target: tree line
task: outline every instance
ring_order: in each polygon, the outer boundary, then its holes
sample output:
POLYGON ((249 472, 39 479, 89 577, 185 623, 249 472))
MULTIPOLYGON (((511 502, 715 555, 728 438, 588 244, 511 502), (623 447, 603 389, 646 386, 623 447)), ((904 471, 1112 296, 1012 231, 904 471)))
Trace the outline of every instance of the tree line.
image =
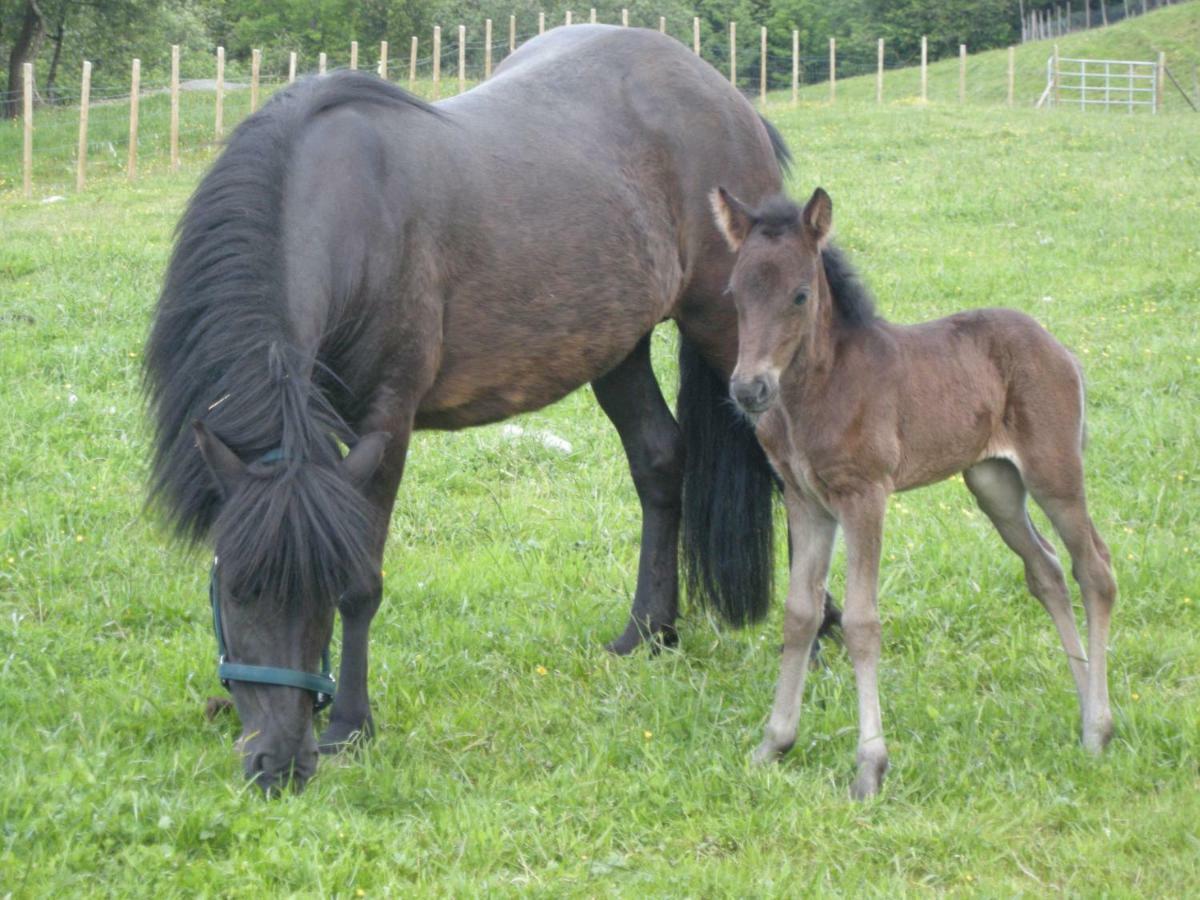
POLYGON ((181 44, 185 59, 210 60, 215 47, 224 46, 231 65, 248 60, 253 47, 296 49, 308 60, 321 51, 337 51, 356 39, 365 48, 387 39, 396 47, 405 47, 411 34, 426 42, 435 24, 448 30, 461 24, 480 36, 485 18, 494 19, 498 41, 505 35, 509 16, 516 14, 523 35, 536 28, 537 13, 544 10, 548 27, 562 23, 568 8, 582 22, 594 3, 599 22, 619 23, 622 7, 629 10, 630 24, 656 28, 660 16, 666 17, 672 34, 690 34, 692 16, 700 17, 705 58, 722 59, 726 55, 728 22, 736 21, 749 43, 763 25, 769 29, 772 56, 790 59, 792 29, 799 30, 802 56, 817 57, 826 52, 829 37, 837 37, 840 53, 869 55, 881 36, 900 60, 917 54, 922 35, 928 35, 931 57, 955 53, 960 42, 978 51, 1019 41, 1021 16, 1030 9, 1053 8, 1052 0, 667 0, 583 0, 585 7, 558 0, 347 0, 0 0, 0 58, 5 64, 6 79, 0 86, 5 116, 19 115, 22 63, 33 62, 40 100, 70 99, 84 58, 93 61, 93 82, 97 90, 117 90, 127 83, 130 58, 143 59, 143 80, 165 76, 167 44, 181 44))

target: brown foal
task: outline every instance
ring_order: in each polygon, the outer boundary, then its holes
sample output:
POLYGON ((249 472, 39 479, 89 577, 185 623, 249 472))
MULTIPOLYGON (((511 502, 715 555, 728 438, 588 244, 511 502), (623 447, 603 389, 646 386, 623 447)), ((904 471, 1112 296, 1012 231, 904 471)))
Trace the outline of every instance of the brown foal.
POLYGON ((810 646, 821 622, 825 584, 838 526, 846 532, 847 574, 843 628, 857 683, 860 724, 854 796, 876 794, 888 765, 876 681, 881 642, 876 593, 884 515, 889 494, 943 480, 958 472, 1007 545, 1024 560, 1027 587, 1051 615, 1065 650, 1080 700, 1083 745, 1099 753, 1112 735, 1105 666, 1106 642, 1116 591, 1108 550, 1086 511, 1082 454, 1085 438, 1083 380, 1076 359, 1032 318, 1013 310, 977 309, 915 326, 894 325, 875 316, 871 299, 837 249, 827 244, 832 218, 831 198, 819 187, 803 209, 782 196, 751 209, 719 187, 711 197, 718 225, 737 256, 730 283, 738 315, 739 353, 730 388, 735 402, 756 424, 757 435, 782 480, 794 548, 784 626, 784 647, 774 706, 755 760, 768 762, 788 750, 795 741, 810 646), (1027 491, 1042 507, 1070 553, 1088 624, 1089 653, 1084 655, 1063 573, 1052 545, 1034 528, 1026 509, 1027 491))

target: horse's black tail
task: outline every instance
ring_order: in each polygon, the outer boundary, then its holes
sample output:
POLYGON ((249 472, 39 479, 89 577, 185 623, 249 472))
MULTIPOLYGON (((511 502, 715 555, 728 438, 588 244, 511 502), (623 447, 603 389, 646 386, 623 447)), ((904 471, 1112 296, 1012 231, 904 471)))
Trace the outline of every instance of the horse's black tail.
POLYGON ((682 558, 688 594, 714 610, 736 628, 763 619, 770 605, 773 577, 773 532, 772 501, 775 490, 775 477, 749 423, 733 408, 724 379, 704 361, 695 345, 681 336, 679 358, 680 380, 677 415, 686 447, 682 513, 682 558))

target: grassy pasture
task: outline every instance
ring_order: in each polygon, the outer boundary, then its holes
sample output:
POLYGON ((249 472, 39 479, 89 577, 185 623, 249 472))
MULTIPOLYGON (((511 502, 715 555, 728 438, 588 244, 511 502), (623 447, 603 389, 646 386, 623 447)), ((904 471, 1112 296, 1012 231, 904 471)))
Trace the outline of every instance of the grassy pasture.
MULTIPOLYGON (((1025 590, 1019 567, 956 481, 895 499, 887 525, 881 600, 884 636, 881 688, 893 768, 878 801, 850 802, 855 722, 853 671, 839 646, 810 680, 798 745, 780 766, 756 771, 746 764, 768 711, 777 667, 780 613, 750 632, 726 632, 690 610, 678 653, 613 660, 600 647, 624 622, 636 564, 639 512, 617 439, 586 389, 519 424, 570 440, 569 454, 505 435, 501 427, 417 436, 385 563, 386 600, 374 630, 371 682, 380 737, 355 760, 326 762, 306 793, 267 804, 240 783, 233 718, 204 722, 203 699, 217 693, 203 559, 173 550, 141 506, 147 448, 137 388, 142 341, 178 214, 201 169, 195 158, 177 176, 153 170, 135 186, 103 176, 86 192, 49 205, 0 196, 5 232, 0 257, 0 746, 0 895, 304 895, 793 896, 799 893, 1189 895, 1200 882, 1200 455, 1200 348, 1194 324, 1200 279, 1200 116, 1130 116, 846 103, 769 110, 796 153, 795 195, 822 183, 834 197, 836 227, 893 320, 916 321, 968 307, 1001 304, 1032 312, 1080 355, 1089 378, 1091 511, 1113 549, 1121 591, 1109 656, 1117 737, 1102 760, 1080 751, 1074 690, 1051 622, 1025 590)), ((661 328, 654 345, 664 384, 673 392, 673 333, 661 328)))

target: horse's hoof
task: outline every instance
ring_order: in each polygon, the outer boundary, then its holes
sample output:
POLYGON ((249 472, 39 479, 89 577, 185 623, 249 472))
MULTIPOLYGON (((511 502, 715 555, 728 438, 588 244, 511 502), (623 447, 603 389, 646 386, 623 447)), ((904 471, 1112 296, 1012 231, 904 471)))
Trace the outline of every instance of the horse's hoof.
POLYGON ((372 718, 368 716, 363 722, 357 725, 351 725, 347 723, 331 722, 318 739, 318 751, 324 755, 331 755, 349 752, 358 748, 374 737, 374 727, 372 718))
POLYGON ((631 621, 621 635, 605 645, 605 649, 615 655, 622 656, 628 655, 644 643, 650 643, 651 654, 656 654, 663 649, 672 649, 678 646, 679 640, 677 630, 672 626, 662 626, 644 630, 631 621))
POLYGON ((776 744, 767 741, 763 741, 755 750, 751 756, 751 763, 755 766, 763 766, 777 762, 791 749, 792 743, 781 747, 776 744))

